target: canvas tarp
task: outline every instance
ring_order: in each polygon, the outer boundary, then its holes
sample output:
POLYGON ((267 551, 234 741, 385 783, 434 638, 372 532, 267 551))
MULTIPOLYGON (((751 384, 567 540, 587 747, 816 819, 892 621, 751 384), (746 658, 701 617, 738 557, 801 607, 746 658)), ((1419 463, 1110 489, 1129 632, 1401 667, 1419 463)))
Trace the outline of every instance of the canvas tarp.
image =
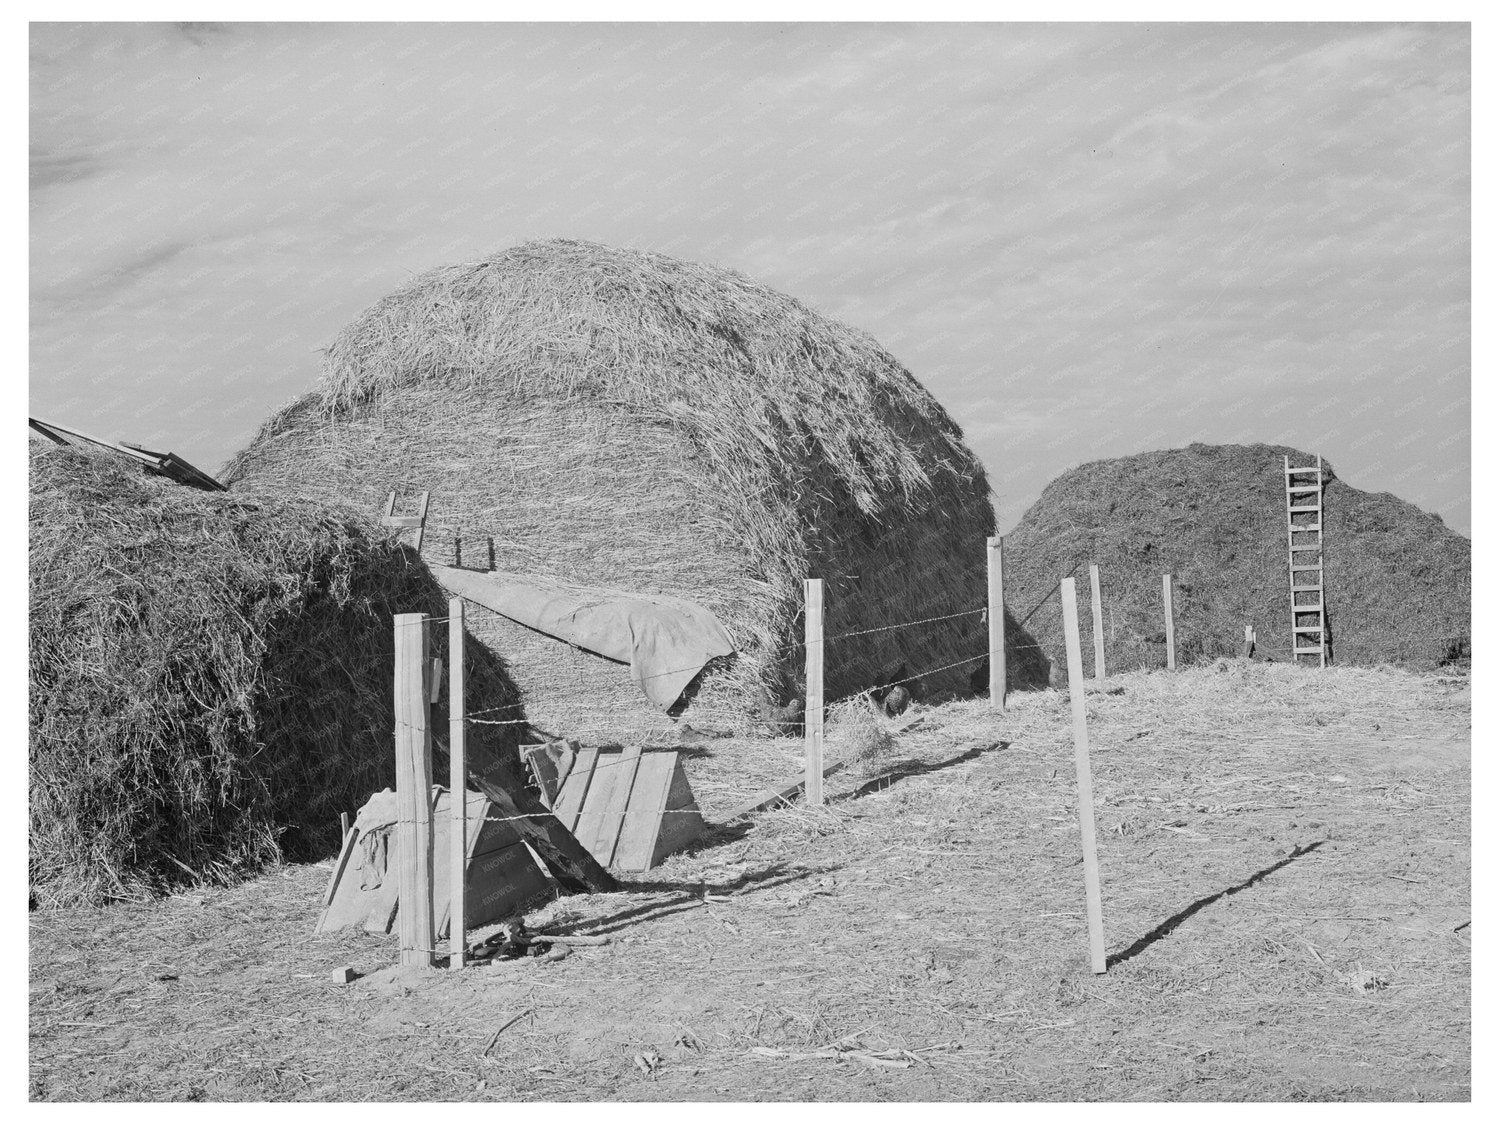
POLYGON ((711 611, 693 602, 664 595, 633 593, 587 587, 500 571, 484 572, 434 565, 431 571, 449 592, 492 610, 520 624, 593 653, 628 665, 630 676, 652 703, 663 710, 670 708, 709 659, 734 653, 731 637, 711 611))

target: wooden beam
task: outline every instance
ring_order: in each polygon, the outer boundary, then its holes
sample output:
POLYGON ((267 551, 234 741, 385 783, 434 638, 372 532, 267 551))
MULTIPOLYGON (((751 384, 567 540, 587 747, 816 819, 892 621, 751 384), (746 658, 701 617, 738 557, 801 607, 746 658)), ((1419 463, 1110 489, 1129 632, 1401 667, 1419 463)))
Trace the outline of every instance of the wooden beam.
POLYGON ((476 774, 472 778, 476 787, 489 798, 498 815, 508 820, 525 841, 537 854, 562 888, 571 892, 602 893, 618 890, 618 883, 597 861, 551 810, 518 781, 506 785, 476 774))
POLYGON ((989 696, 991 709, 1005 710, 1007 685, 1007 660, 1005 648, 1004 598, 1003 589, 1003 537, 992 536, 987 539, 988 581, 987 614, 989 629, 989 696))
POLYGON ((466 741, 464 601, 460 596, 449 600, 449 686, 450 828, 449 885, 450 889, 449 968, 461 970, 465 966, 466 910, 466 887, 468 863, 466 741))
POLYGON ((805 580, 805 684, 806 698, 805 721, 805 763, 804 786, 809 807, 824 804, 822 780, 823 776, 823 584, 822 579, 810 578, 805 580))
MULTIPOLYGON (((767 809, 789 801, 804 791, 805 783, 805 776, 778 787, 768 790, 727 814, 718 823, 728 823, 742 816, 767 809)), ((822 775, 826 777, 845 768, 846 762, 836 761, 828 764, 822 769, 822 775)))
POLYGON ((1098 864, 1097 860, 1091 770, 1089 760, 1086 709, 1075 585, 1073 578, 1064 578, 1061 584, 1061 592, 1075 754, 1084 873, 1091 969, 1096 974, 1106 972, 1098 864))
POLYGON ((1176 661, 1174 615, 1172 574, 1168 573, 1162 575, 1163 599, 1163 605, 1165 624, 1167 669, 1176 670, 1176 661))
POLYGON ((427 656, 428 618, 425 614, 400 614, 395 616, 395 738, 397 803, 396 846, 400 964, 432 967, 433 943, 432 873, 433 859, 431 777, 431 737, 428 720, 430 663, 427 656))
POLYGON ((1099 571, 1097 565, 1089 564, 1092 601, 1094 652, 1094 680, 1101 681, 1106 677, 1102 604, 1099 571))

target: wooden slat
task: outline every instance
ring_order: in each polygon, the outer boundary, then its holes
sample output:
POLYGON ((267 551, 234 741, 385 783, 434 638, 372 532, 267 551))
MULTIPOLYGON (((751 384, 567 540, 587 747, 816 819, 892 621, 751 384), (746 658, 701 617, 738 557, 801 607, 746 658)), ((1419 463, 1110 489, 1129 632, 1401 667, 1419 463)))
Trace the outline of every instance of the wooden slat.
POLYGON ((615 864, 615 857, 631 805, 643 749, 638 745, 624 747, 618 768, 622 774, 617 780, 613 797, 609 808, 604 814, 600 849, 595 853, 601 864, 607 867, 615 864))
POLYGON ((616 793, 625 774, 620 765, 623 756, 618 752, 601 752, 598 757, 589 791, 584 799, 578 820, 573 832, 579 843, 604 865, 608 860, 600 857, 608 853, 604 850, 606 832, 611 824, 607 819, 607 813, 612 806, 616 793))
POLYGON ((1320 504, 1315 506, 1289 507, 1288 510, 1291 514, 1306 513, 1314 513, 1321 510, 1320 504))
MULTIPOLYGON (((727 823, 737 818, 789 802, 804 790, 805 778, 799 779, 765 791, 746 804, 738 807, 723 817, 719 822, 727 823)), ((845 768, 847 763, 840 761, 835 761, 824 765, 823 774, 825 778, 845 768)))
POLYGON ((678 751, 668 750, 640 754, 628 811, 613 853, 613 863, 624 870, 641 871, 650 869, 654 855, 656 842, 662 830, 674 774, 679 758, 678 751))
POLYGON ((592 782, 600 751, 590 748, 580 748, 574 765, 566 781, 560 786, 557 799, 554 803, 554 813, 567 830, 576 834, 579 819, 592 782))

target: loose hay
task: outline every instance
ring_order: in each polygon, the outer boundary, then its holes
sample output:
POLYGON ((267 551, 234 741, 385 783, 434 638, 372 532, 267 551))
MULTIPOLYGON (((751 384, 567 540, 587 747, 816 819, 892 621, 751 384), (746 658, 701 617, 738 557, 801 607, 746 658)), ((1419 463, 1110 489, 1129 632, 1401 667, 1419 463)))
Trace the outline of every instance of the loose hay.
POLYGON ((825 746, 830 759, 848 762, 859 774, 869 775, 891 766, 897 752, 898 742, 864 696, 838 702, 831 707, 826 721, 825 746))
MULTIPOLYGON (((322 858, 338 845, 338 817, 392 782, 392 612, 442 610, 441 593, 411 552, 391 545, 359 513, 262 492, 206 493, 154 478, 115 458, 34 443, 31 450, 29 576, 29 869, 32 903, 48 906, 144 897, 183 882, 223 883, 276 860, 322 858)), ((470 668, 470 698, 498 706, 516 697, 498 664, 477 657, 470 668)), ((473 733, 475 764, 508 765, 515 739, 506 726, 473 733)), ((447 640, 437 625, 433 647, 447 640)))
MULTIPOLYGON (((1246 623, 1256 626, 1258 654, 1289 661, 1292 620, 1288 592, 1283 455, 1296 467, 1316 463, 1316 456, 1283 445, 1198 445, 1085 464, 1053 480, 1007 539, 1006 592, 1010 608, 1060 669, 1065 666, 1057 592, 1061 577, 1079 576, 1083 629, 1089 629, 1087 578, 1090 562, 1101 568, 1107 670, 1165 666, 1161 574, 1174 574, 1175 634, 1180 664, 1238 654, 1246 623)), ((1431 515, 1389 494, 1364 492, 1339 480, 1325 460, 1324 549, 1327 621, 1333 663, 1360 665, 1391 663, 1427 667, 1468 658, 1470 645, 1471 543, 1431 515)), ((1085 634, 1085 669, 1092 660, 1085 634)))
MULTIPOLYGON (((269 481, 304 494, 338 494, 372 509, 394 488, 429 489, 432 496, 428 559, 453 563, 456 526, 466 552, 492 534, 497 567, 588 584, 682 596, 704 603, 726 623, 740 658, 709 672, 688 716, 715 725, 743 725, 763 696, 782 704, 800 691, 802 579, 825 578, 828 636, 957 612, 973 614, 917 628, 828 641, 827 690, 835 698, 868 687, 902 661, 919 673, 983 654, 984 536, 994 530, 988 482, 959 429, 916 379, 869 337, 734 272, 655 254, 559 240, 522 244, 484 259, 435 269, 380 301, 348 326, 329 350, 322 387, 279 411, 223 472, 236 486, 269 481)), ((532 721, 555 732, 620 736, 658 724, 620 669, 492 616, 478 615, 476 634, 513 663, 532 721)), ((928 675, 927 690, 966 692, 973 663, 928 675)))

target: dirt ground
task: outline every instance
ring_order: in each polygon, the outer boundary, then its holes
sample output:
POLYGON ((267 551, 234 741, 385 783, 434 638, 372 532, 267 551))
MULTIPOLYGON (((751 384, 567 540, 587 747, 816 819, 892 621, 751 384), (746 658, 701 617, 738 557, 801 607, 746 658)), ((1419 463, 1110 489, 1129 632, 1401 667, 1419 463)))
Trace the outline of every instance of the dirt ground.
MULTIPOLYGON (((30 1097, 39 1100, 1467 1100, 1470 1095, 1470 692, 1467 678, 1383 670, 1311 669, 1228 661, 1182 672, 1125 674, 1090 692, 1089 705, 1108 973, 1089 973, 1068 697, 1053 690, 1017 696, 1003 714, 981 701, 928 708, 883 764, 834 776, 826 809, 781 808, 726 827, 617 894, 565 898, 528 917, 532 927, 612 937, 554 964, 522 959, 456 973, 394 969, 394 937, 311 933, 331 864, 285 867, 234 889, 201 889, 149 904, 30 915, 30 1097), (329 979, 345 963, 363 974, 348 986, 329 979)), ((712 745, 691 767, 718 805, 755 793, 765 775, 795 778, 796 742, 712 745)))

